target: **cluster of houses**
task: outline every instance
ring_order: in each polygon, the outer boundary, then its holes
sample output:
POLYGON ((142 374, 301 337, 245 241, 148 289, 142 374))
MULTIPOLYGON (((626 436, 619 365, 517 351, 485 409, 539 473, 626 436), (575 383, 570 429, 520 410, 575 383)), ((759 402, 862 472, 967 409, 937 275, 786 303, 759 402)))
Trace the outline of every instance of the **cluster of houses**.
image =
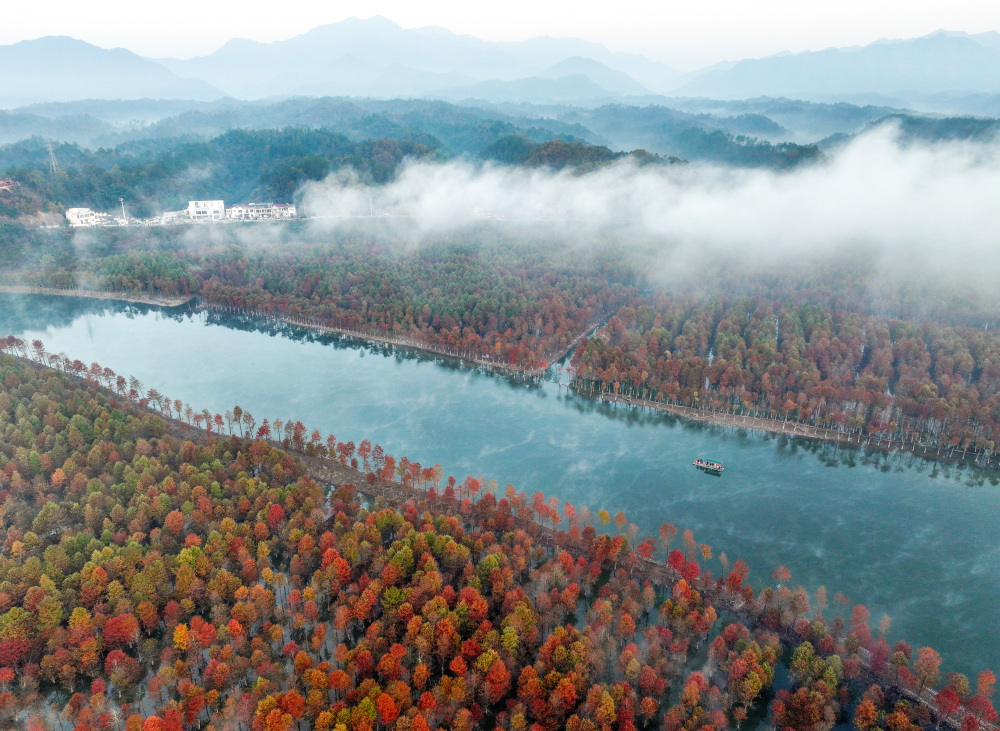
POLYGON ((209 200, 207 201, 189 201, 187 208, 179 211, 170 211, 152 219, 130 219, 126 217, 123 209, 122 218, 113 218, 110 214, 85 208, 70 208, 64 213, 71 228, 116 225, 152 225, 233 221, 248 221, 290 219, 297 217, 296 208, 293 204, 271 203, 254 203, 236 204, 227 208, 223 200, 209 200))
POLYGON ((94 211, 88 208, 70 208, 65 211, 65 216, 70 226, 75 228, 80 227, 84 227, 105 226, 112 225, 112 219, 109 213, 94 211))

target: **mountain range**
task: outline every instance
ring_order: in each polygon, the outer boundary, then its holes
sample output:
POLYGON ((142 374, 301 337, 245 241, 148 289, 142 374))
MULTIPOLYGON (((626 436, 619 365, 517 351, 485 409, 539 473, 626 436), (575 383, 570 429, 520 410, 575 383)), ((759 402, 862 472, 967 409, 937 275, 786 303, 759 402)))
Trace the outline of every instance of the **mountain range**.
POLYGON ((744 60, 727 69, 706 72, 681 87, 679 92, 687 95, 731 99, 767 96, 826 100, 833 98, 853 100, 863 95, 887 101, 901 100, 932 94, 1000 93, 1000 34, 993 32, 975 35, 939 31, 926 37, 903 41, 880 41, 863 47, 825 50, 744 60))
MULTIPOLYGON (((444 88, 471 87, 482 81, 511 81, 536 76, 555 78, 544 73, 568 59, 579 57, 592 61, 591 71, 610 84, 607 88, 596 79, 601 94, 649 93, 649 86, 656 88, 681 78, 681 73, 637 55, 613 53, 601 45, 577 39, 537 38, 521 42, 490 42, 437 27, 406 29, 384 18, 377 17, 365 20, 353 19, 322 26, 282 42, 262 43, 243 39, 231 40, 211 55, 188 60, 158 59, 161 64, 178 75, 201 78, 237 97, 256 98, 277 95, 316 95, 425 96, 444 88), (626 77, 612 80, 607 73, 614 70, 626 77)), ((573 76, 577 71, 567 70, 561 76, 573 76)))
POLYGON ((143 58, 128 50, 119 48, 107 50, 66 36, 51 36, 0 47, 0 106, 9 108, 42 102, 67 101, 90 98, 124 99, 151 98, 206 100, 220 97, 224 93, 205 81, 178 76, 157 62, 143 58))
POLYGON ((639 55, 613 52, 601 45, 578 39, 541 37, 519 42, 491 42, 436 27, 406 29, 382 17, 326 24, 291 39, 270 43, 235 38, 210 55, 189 59, 148 59, 121 48, 107 50, 69 37, 47 37, 0 47, 0 108, 85 99, 213 100, 228 97, 247 100, 304 96, 345 96, 379 98, 436 98, 457 101, 559 103, 595 106, 611 103, 663 104, 666 97, 732 99, 763 97, 862 103, 950 112, 992 110, 1000 97, 1000 33, 971 34, 940 31, 917 39, 880 41, 861 47, 837 48, 743 60, 685 74, 639 55))

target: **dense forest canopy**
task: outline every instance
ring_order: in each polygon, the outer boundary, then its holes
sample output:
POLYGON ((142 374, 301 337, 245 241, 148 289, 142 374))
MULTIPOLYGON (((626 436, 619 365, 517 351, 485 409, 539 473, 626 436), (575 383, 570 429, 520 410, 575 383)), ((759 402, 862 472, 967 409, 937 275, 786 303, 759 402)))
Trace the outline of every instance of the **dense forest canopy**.
POLYGON ((774 570, 777 587, 752 590, 746 563, 719 555, 667 522, 655 536, 640 537, 627 518, 491 485, 475 477, 445 479, 443 470, 388 456, 379 445, 325 439, 298 422, 260 422, 238 407, 223 415, 197 412, 113 371, 46 353, 43 345, 6 338, 0 367, 0 720, 25 728, 126 729, 474 729, 723 729, 767 715, 779 730, 828 728, 846 721, 861 729, 976 729, 995 720, 992 673, 941 676, 941 657, 932 649, 888 644, 862 605, 829 620, 826 589, 790 588, 787 569, 774 570))

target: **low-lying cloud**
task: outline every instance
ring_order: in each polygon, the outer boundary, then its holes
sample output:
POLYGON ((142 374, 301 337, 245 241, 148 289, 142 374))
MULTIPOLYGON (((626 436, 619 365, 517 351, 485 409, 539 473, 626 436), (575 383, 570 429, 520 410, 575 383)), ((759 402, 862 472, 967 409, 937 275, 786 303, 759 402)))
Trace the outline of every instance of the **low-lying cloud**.
POLYGON ((613 232, 617 241, 634 241, 655 256, 660 267, 689 267, 708 256, 730 256, 765 265, 862 249, 876 249, 884 267, 932 267, 958 274, 966 270, 980 283, 995 282, 1000 269, 1000 146, 968 143, 900 144, 895 128, 883 127, 852 141, 823 162, 789 172, 735 169, 701 165, 637 167, 627 162, 585 174, 457 163, 409 165, 389 186, 369 188, 337 176, 303 189, 302 211, 331 226, 348 217, 391 214, 400 229, 418 237, 461 228, 480 218, 552 222, 569 236, 587 239, 613 232))

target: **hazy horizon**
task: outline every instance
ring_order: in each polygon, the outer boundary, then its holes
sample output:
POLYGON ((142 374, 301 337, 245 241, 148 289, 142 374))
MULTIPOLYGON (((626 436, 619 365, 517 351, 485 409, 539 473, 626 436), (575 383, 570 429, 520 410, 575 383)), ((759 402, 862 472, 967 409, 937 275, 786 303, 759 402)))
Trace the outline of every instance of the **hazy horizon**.
POLYGON ((643 21, 612 23, 602 14, 584 13, 565 3, 550 3, 540 12, 535 4, 516 2, 502 18, 488 17, 469 7, 442 1, 417 6, 392 0, 340 3, 339 12, 291 7, 281 15, 234 14, 229 3, 206 6, 185 0, 175 3, 173 13, 137 19, 134 7, 116 0, 98 0, 84 19, 74 15, 67 0, 42 0, 41 5, 15 6, 6 11, 6 22, 0 30, 0 46, 52 35, 70 36, 104 48, 125 48, 145 57, 187 59, 212 54, 233 38, 266 43, 286 40, 321 26, 353 18, 368 19, 381 16, 408 29, 435 27, 489 41, 516 42, 540 37, 575 38, 601 44, 611 51, 640 54, 684 72, 720 63, 836 47, 864 46, 882 40, 898 40, 921 37, 942 29, 973 34, 1000 30, 1000 6, 986 8, 970 0, 960 0, 946 7, 924 8, 883 1, 884 13, 872 14, 870 5, 856 0, 804 10, 787 0, 747 3, 725 0, 688 7, 651 7, 628 0, 617 12, 643 21), (194 13, 200 22, 189 22, 194 13))

